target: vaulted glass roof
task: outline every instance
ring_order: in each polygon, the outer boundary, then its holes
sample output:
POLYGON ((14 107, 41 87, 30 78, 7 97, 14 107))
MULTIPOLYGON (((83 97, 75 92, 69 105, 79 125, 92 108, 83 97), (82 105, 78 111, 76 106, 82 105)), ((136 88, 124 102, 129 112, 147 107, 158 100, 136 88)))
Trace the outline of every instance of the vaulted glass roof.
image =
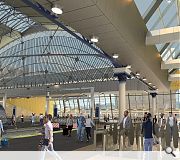
MULTIPOLYGON (((154 10, 154 11, 150 18, 147 20, 146 25, 148 30, 151 31, 166 28, 177 26, 179 26, 180 24, 179 10, 180 6, 180 1, 178 0, 135 0, 135 2, 140 13, 143 19, 147 18, 147 15, 154 10)), ((169 44, 156 44, 156 46, 162 57, 163 61, 166 61, 171 59, 175 59, 179 57, 180 55, 180 42, 172 42, 169 44), (166 47, 165 48, 165 49, 162 48, 166 47)))
MULTIPOLYGON (((110 79, 113 77, 112 64, 109 60, 75 38, 65 31, 45 31, 43 32, 35 33, 22 38, 11 43, 0 50, 0 75, 1 73, 0 85, 12 86, 23 85, 41 84, 60 83, 75 82, 75 83, 83 81, 92 81, 110 79)), ((99 51, 100 49, 94 45, 99 51)))
POLYGON ((10 29, 15 30, 21 33, 25 31, 30 27, 36 23, 34 22, 29 18, 25 15, 18 11, 14 8, 11 6, 7 5, 3 2, 0 1, 0 23, 5 25, 10 28, 10 29))

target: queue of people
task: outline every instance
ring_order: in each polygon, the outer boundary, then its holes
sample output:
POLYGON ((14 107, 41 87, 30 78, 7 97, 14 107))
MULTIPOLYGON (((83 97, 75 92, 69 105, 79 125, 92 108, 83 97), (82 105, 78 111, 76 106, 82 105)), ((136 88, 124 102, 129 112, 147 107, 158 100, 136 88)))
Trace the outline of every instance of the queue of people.
MULTIPOLYGON (((160 118, 159 118, 155 115, 153 119, 151 113, 149 113, 145 112, 142 121, 141 130, 142 140, 144 140, 144 151, 152 151, 153 145, 160 144, 163 150, 165 149, 165 147, 173 145, 176 149, 178 146, 178 139, 178 129, 177 120, 176 116, 173 116, 172 112, 169 112, 169 115, 166 120, 163 113, 162 115, 161 113, 160 118), (173 144, 171 143, 172 141, 173 143, 173 144)), ((133 125, 132 120, 128 114, 128 110, 124 112, 124 118, 119 121, 120 129, 121 132, 120 133, 123 137, 123 148, 127 148, 126 142, 126 138, 128 138, 128 146, 134 145, 133 144, 133 142, 134 138, 132 133, 134 133, 133 128, 134 128, 133 125)), ((135 123, 141 121, 137 121, 138 119, 137 117, 134 121, 135 123)))

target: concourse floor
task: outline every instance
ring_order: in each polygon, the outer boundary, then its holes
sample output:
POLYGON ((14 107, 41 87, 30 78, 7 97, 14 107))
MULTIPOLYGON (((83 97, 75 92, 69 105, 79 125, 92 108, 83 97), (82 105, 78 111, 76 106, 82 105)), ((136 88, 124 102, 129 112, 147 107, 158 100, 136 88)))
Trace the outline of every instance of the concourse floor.
MULTIPOLYGON (((93 138, 88 142, 86 142, 86 138, 84 138, 84 142, 81 142, 77 141, 77 138, 76 131, 73 131, 71 137, 63 136, 62 133, 55 133, 54 136, 54 149, 57 151, 66 151, 81 150, 81 148, 83 148, 93 144, 93 138)), ((33 136, 31 137, 20 138, 10 139, 9 142, 9 146, 6 148, 1 148, 0 151, 37 151, 38 149, 38 145, 41 138, 41 136, 33 136)))

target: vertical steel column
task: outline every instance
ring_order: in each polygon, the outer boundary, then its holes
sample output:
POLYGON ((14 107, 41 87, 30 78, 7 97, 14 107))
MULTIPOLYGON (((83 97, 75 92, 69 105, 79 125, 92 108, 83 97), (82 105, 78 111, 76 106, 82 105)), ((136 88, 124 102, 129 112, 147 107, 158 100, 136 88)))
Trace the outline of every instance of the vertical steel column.
POLYGON ((80 108, 79 98, 77 98, 78 110, 80 114, 81 109, 80 108))
POLYGON ((50 94, 51 93, 47 92, 46 99, 46 112, 45 110, 46 114, 49 114, 49 100, 50 94))
POLYGON ((128 100, 129 108, 130 118, 131 116, 131 110, 130 101, 130 97, 128 92, 128 100))
POLYGON ((109 93, 110 99, 110 103, 111 111, 112 119, 114 119, 113 114, 112 101, 111 93, 110 95, 109 93))
POLYGON ((151 112, 152 116, 153 118, 155 114, 156 116, 157 110, 156 101, 156 97, 157 93, 151 93, 152 99, 152 114, 151 112))
POLYGON ((63 111, 64 115, 65 117, 66 108, 65 101, 63 97, 63 100, 64 112, 63 111))
POLYGON ((172 97, 172 93, 170 89, 170 98, 171 108, 171 112, 172 114, 173 106, 172 97))
POLYGON ((4 109, 6 109, 6 105, 7 95, 6 92, 3 97, 3 105, 4 109))
POLYGON ((126 81, 119 81, 119 116, 120 120, 122 120, 124 111, 126 110, 126 81))
POLYGON ((91 116, 92 120, 94 116, 94 89, 95 88, 91 87, 91 116))

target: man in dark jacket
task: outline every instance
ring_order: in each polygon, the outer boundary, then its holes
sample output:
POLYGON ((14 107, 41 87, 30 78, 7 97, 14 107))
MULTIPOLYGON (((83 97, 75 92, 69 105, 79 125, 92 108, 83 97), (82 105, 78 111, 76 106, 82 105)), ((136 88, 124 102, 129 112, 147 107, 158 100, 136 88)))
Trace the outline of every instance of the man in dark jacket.
POLYGON ((146 122, 143 123, 144 138, 144 150, 147 151, 152 151, 153 142, 153 138, 152 133, 153 135, 152 131, 153 133, 153 125, 151 119, 151 114, 149 113, 147 114, 147 118, 146 122))

